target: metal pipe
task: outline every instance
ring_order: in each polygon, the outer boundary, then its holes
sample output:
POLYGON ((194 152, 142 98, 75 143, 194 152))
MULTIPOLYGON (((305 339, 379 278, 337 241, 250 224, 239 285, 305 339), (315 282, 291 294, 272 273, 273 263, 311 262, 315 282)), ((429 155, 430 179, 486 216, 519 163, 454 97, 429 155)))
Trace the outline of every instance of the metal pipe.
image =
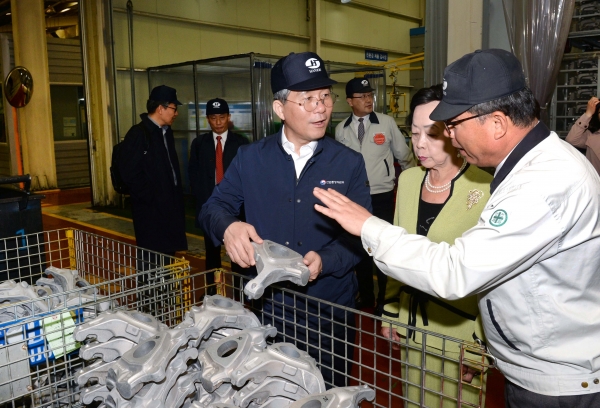
POLYGON ((350 48, 362 49, 363 50, 365 49, 377 51, 382 51, 395 54, 403 55, 408 56, 413 54, 409 52, 402 52, 397 50, 385 49, 376 47, 372 47, 364 44, 358 44, 348 43, 322 38, 321 39, 321 43, 325 43, 329 44, 342 46, 350 48))
POLYGON ((86 11, 87 6, 85 1, 81 1, 79 5, 79 22, 81 41, 81 49, 82 63, 84 75, 83 75, 85 102, 86 122, 88 134, 88 151, 91 186, 92 203, 96 203, 96 188, 98 185, 95 162, 95 157, 94 153, 96 150, 93 131, 91 106, 90 75, 88 63, 87 32, 87 24, 84 16, 86 11))
POLYGON ((136 105, 135 82, 134 57, 133 50, 133 5, 131 0, 128 0, 127 3, 128 31, 129 29, 129 48, 130 70, 131 89, 132 105, 132 126, 136 124, 136 105))
POLYGON ((108 0, 108 10, 105 8, 105 12, 108 16, 108 31, 110 35, 111 53, 111 62, 113 73, 113 89, 112 89, 114 97, 114 122, 116 127, 115 136, 113 143, 115 144, 120 142, 120 132, 118 108, 117 87, 117 69, 115 61, 114 33, 113 16, 113 0, 108 0))

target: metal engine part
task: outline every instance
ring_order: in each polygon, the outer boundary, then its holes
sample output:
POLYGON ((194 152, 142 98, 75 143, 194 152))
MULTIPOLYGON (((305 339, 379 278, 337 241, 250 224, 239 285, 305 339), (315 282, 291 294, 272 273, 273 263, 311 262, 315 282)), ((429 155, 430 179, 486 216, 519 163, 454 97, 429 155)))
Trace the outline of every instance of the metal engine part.
POLYGON ((240 303, 219 295, 205 296, 202 306, 194 306, 186 313, 184 321, 175 328, 182 328, 194 326, 200 331, 200 340, 207 340, 215 330, 228 329, 236 329, 240 330, 260 326, 260 322, 254 313, 247 309, 240 303))
POLYGON ((109 369, 112 368, 115 362, 111 362, 107 363, 99 360, 88 366, 83 368, 76 373, 75 378, 78 384, 82 387, 86 385, 90 380, 95 380, 98 384, 102 385, 106 385, 106 379, 109 369))
POLYGON ((151 382, 144 384, 135 392, 131 394, 124 394, 118 383, 116 385, 116 389, 111 382, 111 374, 109 373, 107 386, 111 391, 110 395, 105 399, 105 404, 107 408, 116 408, 128 406, 132 408, 171 407, 179 407, 187 396, 195 392, 194 382, 200 382, 199 372, 191 372, 187 376, 183 375, 188 369, 187 362, 197 357, 197 351, 194 347, 179 353, 173 358, 165 371, 164 380, 159 383, 151 382))
POLYGON ((89 360, 100 357, 104 362, 111 362, 122 356, 126 352, 133 348, 137 343, 125 338, 114 338, 104 342, 92 342, 81 346, 79 354, 82 359, 89 360))
POLYGON ((64 292, 70 291, 82 288, 86 288, 85 293, 92 295, 98 291, 93 287, 89 287, 90 285, 87 281, 79 276, 79 272, 77 270, 56 268, 56 267, 51 266, 45 269, 46 276, 52 277, 56 283, 62 287, 64 292))
MULTIPOLYGON (((326 390, 323 377, 314 360, 307 352, 299 350, 296 346, 290 343, 275 343, 262 350, 251 350, 246 359, 245 363, 237 369, 231 374, 231 383, 235 386, 241 387, 247 382, 262 383, 268 377, 278 377, 301 387, 309 394, 320 393, 326 390)), ((278 394, 284 396, 289 398, 289 394, 278 394)))
POLYGON ((197 401, 194 401, 191 406, 191 408, 238 408, 237 406, 229 403, 222 403, 218 402, 216 403, 212 403, 208 405, 201 405, 201 403, 197 401))
POLYGON ((360 403, 364 400, 373 401, 375 398, 375 391, 365 385, 358 386, 334 388, 320 394, 312 395, 292 403, 288 408, 306 408, 310 407, 331 408, 360 408, 360 403))
POLYGON ((222 383, 214 392, 210 393, 208 392, 201 386, 202 391, 197 400, 193 402, 200 408, 205 408, 211 406, 214 404, 229 404, 233 405, 233 396, 236 392, 236 388, 235 390, 230 383, 222 383))
POLYGON ((199 331, 194 327, 182 329, 174 329, 161 332, 155 336, 145 340, 124 354, 108 372, 107 379, 107 387, 112 390, 115 386, 123 398, 130 399, 143 387, 145 382, 159 382, 165 379, 168 368, 173 358, 177 359, 181 356, 186 356, 187 360, 198 358, 197 345, 190 345, 195 348, 180 353, 179 350, 188 346, 188 343, 193 343, 199 339, 199 331))
POLYGON ((18 282, 12 280, 8 280, 0 283, 0 303, 6 302, 13 303, 32 300, 32 302, 22 306, 29 309, 33 308, 34 313, 46 312, 50 310, 49 305, 44 301, 40 299, 34 287, 30 286, 26 281, 18 282))
POLYGON ((108 396, 110 392, 106 385, 97 384, 93 386, 84 388, 80 394, 80 399, 83 404, 88 405, 94 403, 95 401, 100 402, 104 402, 108 396))
POLYGON ((257 328, 244 329, 234 336, 228 337, 208 346, 200 352, 198 359, 203 368, 202 383, 204 389, 210 393, 214 392, 219 386, 225 382, 231 382, 231 377, 236 370, 240 370, 241 366, 246 363, 248 355, 254 350, 259 352, 263 350, 267 347, 266 339, 277 335, 277 328, 270 326, 262 326, 257 328))
POLYGON ((294 401, 283 397, 274 397, 268 399, 265 403, 261 404, 251 403, 247 408, 286 408, 290 406, 294 401))
POLYGON ((237 407, 247 408, 252 403, 261 406, 274 397, 284 397, 287 405, 294 401, 301 399, 309 395, 307 391, 298 385, 280 378, 268 378, 259 384, 250 382, 233 396, 233 400, 237 407))
POLYGON ((137 343, 143 340, 154 336, 160 332, 168 330, 168 326, 160 322, 151 315, 135 311, 109 311, 105 312, 94 319, 79 326, 75 329, 73 334, 75 339, 80 342, 84 341, 88 337, 94 337, 97 341, 102 343, 116 337, 125 338, 137 343))
POLYGON ((269 240, 264 240, 262 244, 253 243, 255 256, 256 266, 258 275, 247 283, 244 289, 246 296, 251 299, 256 299, 262 296, 266 287, 274 283, 286 280, 301 286, 305 286, 308 282, 310 276, 310 272, 307 266, 303 262, 303 256, 296 252, 284 246, 269 240))

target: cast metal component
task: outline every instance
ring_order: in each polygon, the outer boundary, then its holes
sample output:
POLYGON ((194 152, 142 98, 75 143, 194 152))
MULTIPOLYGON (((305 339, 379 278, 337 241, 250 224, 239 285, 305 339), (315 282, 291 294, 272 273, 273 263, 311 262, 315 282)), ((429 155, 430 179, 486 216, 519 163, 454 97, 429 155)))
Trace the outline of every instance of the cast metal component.
POLYGON ((105 312, 94 319, 79 326, 73 332, 74 337, 77 341, 82 342, 89 336, 95 337, 98 342, 105 342, 115 337, 119 337, 128 339, 136 343, 153 336, 162 331, 168 330, 168 326, 160 322, 151 315, 135 311, 120 311, 109 311, 105 312))
POLYGON ((266 340, 269 337, 274 337, 277 333, 277 329, 269 325, 256 328, 244 329, 234 336, 227 337, 207 347, 201 351, 198 358, 203 368, 202 381, 203 388, 210 393, 214 392, 219 386, 225 382, 231 382, 231 377, 234 371, 241 370, 242 365, 246 363, 248 355, 255 350, 259 352, 265 349, 267 345, 266 340))
POLYGON ((8 280, 0 283, 0 303, 6 302, 15 303, 25 301, 33 300, 33 301, 23 305, 20 305, 29 310, 33 309, 33 313, 46 312, 50 310, 49 305, 44 301, 40 299, 34 288, 24 281, 16 282, 13 280, 8 280))
POLYGON ((251 403, 247 408, 286 408, 290 406, 294 401, 283 397, 274 397, 268 399, 265 403, 261 404, 251 403))
POLYGON ((262 296, 266 287, 274 283, 288 280, 297 285, 304 286, 308 283, 310 272, 307 266, 303 262, 303 256, 296 252, 284 246, 269 240, 264 240, 262 244, 253 243, 256 263, 256 267, 258 275, 247 283, 244 289, 246 296, 251 299, 256 299, 262 296))
POLYGON ((111 362, 122 356, 126 352, 138 344, 125 338, 114 338, 106 342, 101 343, 96 341, 81 346, 79 354, 82 359, 89 360, 100 357, 105 362, 111 362))
POLYGON ((292 408, 306 408, 310 407, 331 408, 360 408, 360 403, 364 400, 373 401, 375 398, 375 391, 365 385, 358 386, 334 388, 320 394, 312 395, 292 403, 289 407, 292 408))
POLYGON ((104 402, 108 396, 110 391, 108 389, 106 385, 97 384, 93 386, 84 388, 80 394, 80 399, 82 403, 87 405, 91 404, 95 401, 99 401, 104 402))
POLYGON ((241 387, 247 382, 262 383, 268 377, 279 377, 300 386, 310 394, 323 392, 326 390, 324 380, 320 371, 317 366, 315 361, 307 352, 299 350, 296 346, 290 343, 275 343, 262 350, 251 350, 242 366, 232 372, 231 377, 231 383, 235 386, 241 387))
POLYGON ((87 384, 89 380, 95 380, 101 385, 106 385, 106 379, 109 369, 113 367, 114 362, 107 363, 99 360, 88 366, 83 368, 76 373, 75 379, 81 388, 87 384))
POLYGON ((221 402, 212 403, 208 405, 202 405, 199 401, 195 401, 191 404, 191 408, 238 408, 236 405, 228 403, 219 403, 221 402))
POLYGON ((187 378, 181 375, 187 370, 187 361, 197 357, 197 349, 191 348, 178 353, 173 359, 165 371, 165 380, 158 383, 151 382, 144 385, 130 397, 126 397, 119 388, 119 383, 115 389, 109 382, 108 388, 111 388, 111 396, 104 402, 108 408, 116 408, 125 406, 128 402, 132 408, 167 407, 179 407, 187 395, 195 391, 194 380, 199 381, 199 375, 192 374, 187 378), (165 403, 172 392, 171 401, 174 402, 181 400, 178 405, 165 403), (178 389, 175 385, 179 382, 180 376, 183 380, 178 389), (118 390, 118 395, 113 391, 118 390))
POLYGON ((81 288, 90 287, 84 290, 85 293, 92 295, 96 292, 96 288, 90 286, 88 282, 84 279, 79 276, 79 272, 76 270, 56 268, 56 267, 51 266, 45 269, 45 274, 52 277, 56 283, 62 287, 64 292, 75 290, 81 288))
POLYGON ((177 379, 175 386, 170 390, 165 400, 165 407, 181 407, 184 403, 187 397, 195 393, 197 389, 196 384, 200 385, 202 370, 189 372, 189 369, 188 372, 177 379))
POLYGON ((288 405, 292 402, 304 398, 310 394, 304 389, 296 384, 280 378, 271 377, 258 384, 250 382, 233 396, 233 400, 236 405, 243 408, 247 407, 253 402, 259 406, 265 403, 272 397, 286 397, 288 405))
POLYGON ((197 403, 199 407, 206 407, 211 406, 216 403, 225 404, 229 404, 233 405, 233 396, 236 391, 230 383, 222 383, 214 392, 210 393, 205 390, 201 393, 199 393, 199 398, 193 403, 197 403))
POLYGON ((145 382, 159 382, 165 379, 171 360, 185 357, 184 372, 187 367, 187 360, 198 358, 198 350, 194 348, 178 353, 181 348, 187 347, 188 342, 199 339, 199 332, 195 327, 183 329, 174 329, 161 332, 151 338, 144 340, 123 355, 109 371, 107 377, 107 385, 109 389, 115 387, 124 398, 130 399, 139 391, 145 382))
POLYGON ((200 339, 205 340, 209 339, 213 331, 227 328, 240 330, 253 327, 259 327, 260 323, 256 315, 246 308, 240 303, 219 295, 205 296, 202 306, 192 307, 190 311, 186 313, 184 321, 175 328, 180 328, 194 326, 200 331, 200 339))

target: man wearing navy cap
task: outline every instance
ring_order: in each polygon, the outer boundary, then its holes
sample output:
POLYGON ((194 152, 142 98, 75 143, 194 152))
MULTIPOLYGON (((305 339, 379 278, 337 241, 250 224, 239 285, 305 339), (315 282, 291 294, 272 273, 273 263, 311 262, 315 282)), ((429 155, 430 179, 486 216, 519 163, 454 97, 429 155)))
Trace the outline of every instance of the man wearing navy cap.
MULTIPOLYGON (((200 219, 203 229, 216 245, 223 242, 231 259, 242 267, 253 267, 255 263, 252 241, 259 243, 266 239, 282 244, 304 255, 304 262, 310 270, 310 281, 306 287, 293 286, 293 290, 340 305, 353 307, 357 284, 353 268, 363 255, 359 240, 344 232, 337 223, 318 213, 313 208, 316 201, 312 194, 314 187, 321 185, 333 188, 370 209, 370 196, 363 156, 324 135, 337 97, 330 88, 335 82, 328 77, 323 60, 317 54, 306 52, 283 57, 273 67, 271 73, 271 86, 274 94, 273 109, 285 124, 279 132, 239 149, 224 178, 202 209, 200 219), (243 203, 247 222, 238 222, 237 216, 243 203)), ((323 365, 322 372, 328 385, 343 386, 353 357, 354 316, 338 308, 321 306, 298 297, 294 307, 286 307, 284 315, 281 306, 265 301, 263 309, 266 323, 276 324, 280 334, 292 336, 301 342, 322 348, 308 347, 309 353, 323 365), (343 374, 335 375, 328 368, 332 365, 343 374), (295 326, 285 326, 282 319, 295 322, 295 326), (294 314, 294 309, 308 311, 308 315, 301 312, 294 314)), ((291 296, 273 292, 274 297, 291 305, 295 301, 291 296)))
POLYGON ((505 391, 506 407, 600 407, 600 220, 600 178, 586 158, 537 119, 538 104, 527 86, 521 66, 516 57, 507 51, 491 49, 467 54, 446 68, 444 74, 444 98, 431 114, 431 119, 444 122, 453 143, 469 163, 496 169, 489 199, 478 224, 453 243, 432 243, 425 237, 407 234, 404 229, 371 216, 368 212, 334 191, 316 190, 315 194, 328 208, 317 206, 318 211, 333 217, 352 233, 361 236, 364 247, 384 273, 431 295, 447 299, 456 299, 478 293, 482 321, 490 351, 507 380, 505 391))
MULTIPOLYGON (((394 216, 394 196, 393 191, 396 177, 394 165, 394 157, 398 160, 402 170, 415 166, 414 157, 407 144, 394 119, 388 115, 374 112, 374 91, 368 79, 364 77, 351 79, 346 85, 346 100, 353 112, 348 118, 337 125, 335 131, 335 138, 341 143, 362 154, 365 161, 370 187, 373 215, 392 223, 394 216)), ((371 258, 367 257, 355 267, 359 284, 360 302, 362 307, 370 307, 374 305, 373 264, 371 258)), ((378 287, 376 314, 380 314, 383 307, 386 291, 387 276, 376 268, 378 287)))
MULTIPOLYGON (((211 132, 198 135, 192 142, 188 169, 192 193, 196 200, 196 226, 201 228, 199 221, 200 210, 211 194, 216 184, 220 183, 227 169, 237 153, 239 147, 248 144, 248 140, 243 136, 229 130, 229 126, 231 117, 228 104, 224 99, 216 98, 208 101, 206 105, 206 115, 211 132)), ((221 268, 221 245, 214 245, 211 239, 205 237, 206 261, 206 270, 221 268)), ((212 274, 207 274, 207 285, 214 284, 214 278, 212 274)), ((211 292, 214 287, 208 286, 211 292)))
POLYGON ((185 220, 183 196, 180 169, 171 126, 178 114, 177 109, 181 103, 177 99, 176 89, 162 85, 152 89, 147 104, 147 113, 141 114, 141 122, 135 125, 128 131, 122 144, 121 161, 119 165, 121 175, 130 192, 135 233, 137 246, 170 255, 174 255, 176 251, 187 250, 187 241, 185 233, 185 220))

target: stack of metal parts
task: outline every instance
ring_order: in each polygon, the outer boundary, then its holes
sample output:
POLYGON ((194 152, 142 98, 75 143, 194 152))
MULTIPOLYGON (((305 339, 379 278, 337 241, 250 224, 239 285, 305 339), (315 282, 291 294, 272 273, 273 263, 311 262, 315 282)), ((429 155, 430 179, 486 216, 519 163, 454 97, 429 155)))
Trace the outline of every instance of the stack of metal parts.
POLYGON ((38 315, 55 310, 77 308, 81 307, 83 313, 87 313, 87 317, 93 317, 99 312, 109 310, 113 304, 109 300, 101 301, 103 297, 98 295, 96 289, 90 286, 86 280, 80 277, 77 270, 63 269, 49 266, 45 271, 46 276, 38 279, 35 285, 30 286, 26 281, 17 282, 10 280, 0 283, 0 323, 8 323, 31 316, 38 315), (86 309, 86 303, 93 305, 86 309), (15 302, 20 304, 11 307, 15 302), (22 301, 30 301, 25 303, 22 301))
POLYGON ((267 339, 276 336, 277 330, 269 325, 261 326, 257 317, 240 303, 219 295, 205 297, 202 306, 192 307, 181 324, 170 329, 149 315, 134 311, 107 312, 77 328, 74 334, 76 340, 89 342, 80 348, 80 356, 92 363, 76 374, 76 381, 82 389, 80 401, 84 404, 100 403, 101 407, 116 408, 190 408, 227 407, 264 408, 289 407, 294 403, 327 395, 324 399, 340 401, 337 405, 321 405, 325 407, 358 407, 361 400, 374 398, 374 392, 364 387, 352 387, 326 391, 324 381, 314 359, 294 345, 287 343, 268 344, 267 339))

